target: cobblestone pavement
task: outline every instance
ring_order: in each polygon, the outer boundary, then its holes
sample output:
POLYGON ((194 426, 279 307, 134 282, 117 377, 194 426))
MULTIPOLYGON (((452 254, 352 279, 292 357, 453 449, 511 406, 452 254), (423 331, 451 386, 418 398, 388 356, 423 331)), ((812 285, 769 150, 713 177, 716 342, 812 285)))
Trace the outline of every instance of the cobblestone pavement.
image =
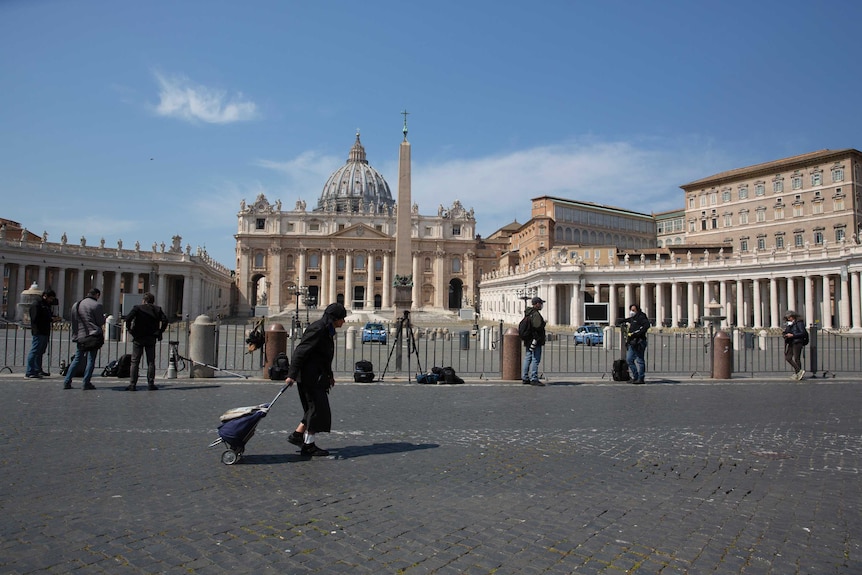
POLYGON ((231 466, 220 464, 221 447, 209 449, 220 414, 228 408, 270 401, 279 387, 272 382, 225 379, 167 381, 161 391, 124 392, 124 381, 94 377, 97 391, 63 390, 58 377, 37 381, 1 376, 0 573, 97 573, 460 574, 862 574, 862 383, 838 380, 665 383, 640 386, 611 383, 560 383, 540 388, 496 381, 444 387, 391 383, 337 385, 331 394, 335 429, 317 442, 332 452, 327 458, 305 459, 285 440, 301 413, 295 391, 289 390, 260 424, 241 461, 231 466))

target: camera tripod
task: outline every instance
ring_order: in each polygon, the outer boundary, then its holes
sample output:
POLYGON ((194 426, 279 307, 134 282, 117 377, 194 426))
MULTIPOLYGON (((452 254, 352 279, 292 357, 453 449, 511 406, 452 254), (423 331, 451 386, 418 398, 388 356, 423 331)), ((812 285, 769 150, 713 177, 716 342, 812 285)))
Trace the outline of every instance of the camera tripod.
POLYGON ((417 373, 423 372, 412 326, 410 319, 408 310, 404 310, 402 317, 397 320, 397 330, 395 340, 393 346, 388 355, 386 364, 379 379, 382 382, 387 371, 393 354, 397 349, 396 358, 396 369, 401 369, 402 353, 401 342, 402 344, 402 335, 405 329, 407 333, 408 358, 407 369, 408 380, 411 380, 410 361, 410 355, 416 355, 417 373))
POLYGON ((193 365, 197 365, 210 368, 214 370, 224 372, 241 378, 248 379, 248 376, 226 370, 216 366, 193 360, 180 355, 178 348, 180 341, 169 341, 169 366, 164 378, 172 379, 176 378, 176 373, 185 369, 187 362, 193 365), (171 378, 171 371, 175 372, 171 378))

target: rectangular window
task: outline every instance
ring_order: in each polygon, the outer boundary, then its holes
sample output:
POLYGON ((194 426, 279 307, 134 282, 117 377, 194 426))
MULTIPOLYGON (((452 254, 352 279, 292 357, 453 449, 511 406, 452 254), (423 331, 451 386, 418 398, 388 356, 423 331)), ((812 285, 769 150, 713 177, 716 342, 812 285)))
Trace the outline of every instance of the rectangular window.
POLYGON ((728 190, 726 190, 722 192, 722 201, 725 202, 730 202, 731 200, 731 192, 728 190))
POLYGON ((320 223, 310 223, 309 226, 309 230, 312 231, 319 231, 320 229, 320 223))
POLYGON ((689 232, 696 232, 695 221, 692 220, 690 221, 689 222, 689 232))
POLYGON ((799 217, 803 216, 803 207, 801 204, 797 204, 793 206, 793 216, 795 217, 799 217))
POLYGON ((748 216, 748 212, 741 212, 740 215, 740 224, 748 224, 749 222, 748 216))
POLYGON ((822 246, 824 237, 822 231, 815 231, 814 234, 814 244, 820 246, 822 246))
POLYGON ((818 172, 811 174, 811 184, 813 187, 822 185, 822 173, 818 172))
POLYGON ((725 214, 724 217, 724 227, 731 227, 732 225, 732 215, 730 214, 725 214))
POLYGON ((844 179, 844 172, 843 168, 834 168, 832 171, 832 178, 833 182, 842 182, 844 179))
POLYGON ((779 249, 783 249, 785 246, 784 241, 784 237, 782 236, 777 236, 775 240, 776 248, 779 249))
POLYGON ((765 195, 765 188, 764 184, 760 183, 755 185, 755 192, 756 196, 761 196, 765 195))
POLYGON ((794 243, 795 247, 800 248, 804 246, 803 234, 799 233, 795 233, 794 236, 794 243))
POLYGON ((841 242, 845 240, 845 229, 843 228, 837 228, 835 231, 835 238, 836 242, 841 242))
POLYGON ((793 190, 797 190, 802 188, 802 177, 800 176, 794 176, 792 179, 792 188, 793 190))
POLYGON ((783 220, 784 218, 784 210, 783 206, 779 206, 774 209, 774 219, 777 220, 783 220))
POLYGON ((452 230, 453 235, 458 236, 462 235, 461 234, 461 226, 457 224, 454 224, 452 230))
POLYGON ((748 240, 743 238, 740 242, 740 251, 743 252, 747 252, 748 250, 748 240))
POLYGON ((430 226, 426 226, 425 229, 425 236, 428 237, 432 236, 432 227, 430 226))
POLYGON ((822 201, 820 202, 816 202, 812 204, 812 213, 815 214, 822 214, 823 212, 823 203, 822 201))
POLYGON ((265 229, 266 219, 264 218, 257 218, 256 221, 256 229, 259 230, 263 230, 265 229))
POLYGON ((695 207, 695 199, 693 196, 689 198, 689 207, 690 209, 694 209, 695 207))
POLYGON ((836 211, 842 211, 845 209, 844 206, 844 198, 835 198, 833 201, 833 210, 836 211))
POLYGON ((783 181, 779 180, 775 180, 773 183, 773 192, 775 193, 779 193, 783 191, 783 181))
POLYGON ((716 205, 717 203, 717 193, 712 191, 709 195, 709 201, 710 205, 716 205))
POLYGON ((757 238, 757 249, 760 251, 765 250, 765 238, 757 238))
POLYGON ((741 188, 740 188, 738 193, 739 197, 739 199, 747 199, 748 197, 748 189, 747 187, 743 187, 741 188))
POLYGON ((765 222, 765 210, 760 210, 760 209, 756 211, 756 221, 759 222, 765 222))
POLYGON ((294 232, 295 230, 295 226, 293 222, 287 224, 287 231, 290 232, 294 232))
POLYGON ((699 201, 700 207, 705 207, 707 204, 707 199, 706 195, 700 195, 699 197, 699 201))

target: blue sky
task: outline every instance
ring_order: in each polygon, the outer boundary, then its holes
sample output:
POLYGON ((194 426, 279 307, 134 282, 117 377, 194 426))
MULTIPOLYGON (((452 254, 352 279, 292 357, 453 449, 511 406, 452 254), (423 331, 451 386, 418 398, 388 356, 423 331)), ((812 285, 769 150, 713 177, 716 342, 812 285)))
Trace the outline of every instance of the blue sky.
POLYGON ((530 198, 547 194, 617 206, 648 213, 683 207, 682 184, 725 170, 817 150, 862 147, 862 116, 859 112, 862 3, 854 1, 543 1, 534 3, 497 0, 414 2, 394 1, 225 1, 5 0, 0 3, 0 214, 56 242, 65 231, 73 244, 84 234, 89 244, 169 243, 174 234, 233 269, 238 205, 263 193, 289 210, 299 198, 314 206, 328 176, 345 162, 358 128, 370 163, 385 176, 395 197, 403 109, 408 109, 413 162, 413 200, 426 215, 456 200, 475 210, 479 233, 486 236, 509 222, 529 219, 530 198))

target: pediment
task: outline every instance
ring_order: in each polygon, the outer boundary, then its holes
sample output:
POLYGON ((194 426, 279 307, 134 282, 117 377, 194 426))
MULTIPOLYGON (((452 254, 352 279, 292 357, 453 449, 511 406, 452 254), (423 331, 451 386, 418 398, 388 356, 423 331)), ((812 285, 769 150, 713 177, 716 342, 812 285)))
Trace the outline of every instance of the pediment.
POLYGON ((331 235, 331 237, 336 238, 374 239, 387 239, 390 237, 380 231, 365 224, 355 224, 331 235))

